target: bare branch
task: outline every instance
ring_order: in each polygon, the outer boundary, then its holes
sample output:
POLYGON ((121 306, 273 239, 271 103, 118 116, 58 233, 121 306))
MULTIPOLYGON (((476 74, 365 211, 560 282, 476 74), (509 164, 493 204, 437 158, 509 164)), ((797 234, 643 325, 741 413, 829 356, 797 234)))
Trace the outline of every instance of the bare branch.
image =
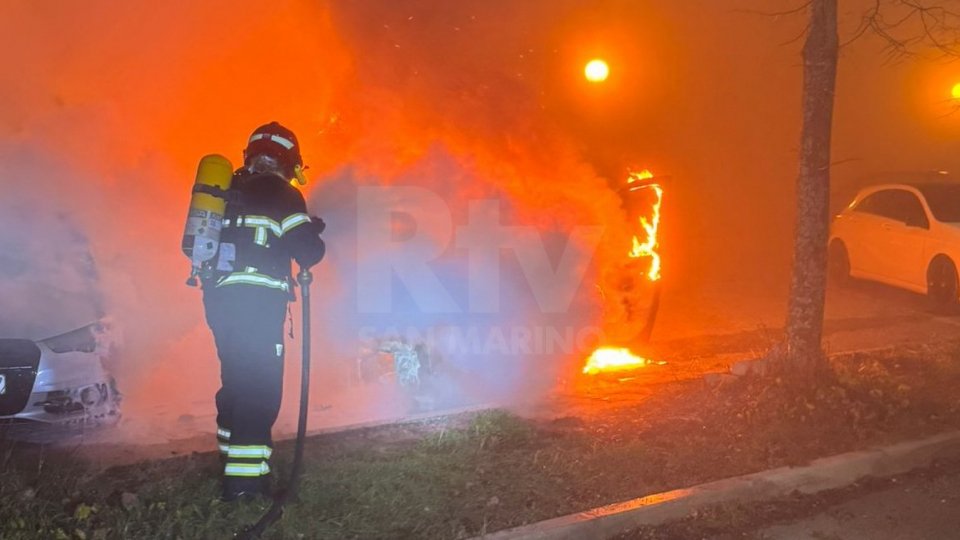
POLYGON ((957 103, 957 100, 944 100, 949 103, 949 110, 943 114, 938 116, 937 118, 940 119, 948 117, 960 112, 960 103, 957 103))
POLYGON ((776 18, 778 17, 800 13, 806 11, 811 4, 811 0, 808 0, 800 6, 783 11, 775 12, 768 12, 759 10, 737 9, 731 11, 735 13, 742 13, 776 18))
MULTIPOLYGON (((932 50, 939 52, 941 57, 960 58, 960 0, 873 0, 863 14, 851 35, 840 41, 841 49, 869 35, 877 36, 881 41, 885 62, 894 62, 932 50), (950 9, 949 4, 957 6, 958 10, 950 9)), ((732 12, 776 18, 798 14, 809 9, 813 0, 806 0, 795 7, 777 11, 738 9, 732 12)), ((780 44, 787 45, 801 40, 809 30, 809 23, 796 35, 780 44)))
POLYGON ((960 56, 960 13, 947 8, 944 3, 952 0, 930 3, 925 0, 875 0, 872 6, 864 14, 859 24, 851 37, 843 41, 842 46, 846 46, 860 39, 869 33, 880 38, 884 44, 884 52, 890 61, 919 54, 924 49, 933 48, 944 56, 955 57, 960 56))
MULTIPOLYGON (((739 9, 731 10, 732 13, 748 14, 757 16, 768 17, 776 19, 784 16, 795 15, 807 11, 813 0, 807 0, 796 7, 781 11, 767 11, 747 9, 739 9)), ((795 36, 781 43, 781 46, 795 43, 803 39, 809 30, 810 24, 808 20, 803 29, 795 36)))
POLYGON ((874 7, 867 11, 862 18, 858 27, 854 34, 850 39, 841 42, 840 47, 841 49, 847 45, 856 41, 868 31, 871 27, 871 21, 876 17, 879 12, 880 6, 880 0, 875 0, 874 7))
POLYGON ((782 46, 797 42, 798 42, 804 38, 809 30, 810 26, 810 22, 808 21, 803 28, 797 35, 790 39, 779 44, 782 46))

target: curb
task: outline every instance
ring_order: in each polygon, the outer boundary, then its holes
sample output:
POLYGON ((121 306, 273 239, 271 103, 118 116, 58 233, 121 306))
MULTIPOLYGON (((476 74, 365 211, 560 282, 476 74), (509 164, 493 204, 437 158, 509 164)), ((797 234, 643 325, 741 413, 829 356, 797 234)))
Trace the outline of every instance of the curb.
POLYGON ((686 517, 692 513, 718 503, 742 503, 785 496, 795 492, 810 494, 842 487, 869 476, 882 477, 897 475, 931 464, 937 459, 960 454, 960 430, 920 440, 901 443, 878 449, 852 452, 815 460, 803 467, 783 467, 651 495, 477 537, 486 540, 567 540, 590 538, 607 538, 641 526, 657 526, 686 517))

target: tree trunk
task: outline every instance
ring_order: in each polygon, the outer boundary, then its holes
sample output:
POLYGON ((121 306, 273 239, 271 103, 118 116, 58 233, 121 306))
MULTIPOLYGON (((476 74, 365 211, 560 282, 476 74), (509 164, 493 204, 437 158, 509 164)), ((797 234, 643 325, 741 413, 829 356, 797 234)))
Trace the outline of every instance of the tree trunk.
POLYGON ((808 35, 803 50, 803 114, 799 174, 796 186, 797 210, 794 242, 793 269, 786 329, 786 354, 784 367, 787 372, 798 375, 814 373, 822 364, 823 358, 821 343, 824 317, 829 221, 829 193, 832 117, 838 53, 837 20, 837 0, 812 0, 810 6, 811 17, 808 35))

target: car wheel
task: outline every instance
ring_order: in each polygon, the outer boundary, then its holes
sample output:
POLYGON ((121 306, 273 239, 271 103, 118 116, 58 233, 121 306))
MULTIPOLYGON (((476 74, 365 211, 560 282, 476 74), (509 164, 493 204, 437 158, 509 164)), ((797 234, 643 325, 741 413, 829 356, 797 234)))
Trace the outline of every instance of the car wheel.
POLYGON ((937 313, 954 313, 958 304, 958 275, 954 263, 945 257, 937 257, 930 265, 927 275, 927 288, 932 310, 937 313))
POLYGON ((830 244, 828 251, 828 277, 834 283, 840 286, 845 286, 849 284, 851 279, 850 274, 851 270, 849 256, 845 245, 840 240, 836 240, 830 244))

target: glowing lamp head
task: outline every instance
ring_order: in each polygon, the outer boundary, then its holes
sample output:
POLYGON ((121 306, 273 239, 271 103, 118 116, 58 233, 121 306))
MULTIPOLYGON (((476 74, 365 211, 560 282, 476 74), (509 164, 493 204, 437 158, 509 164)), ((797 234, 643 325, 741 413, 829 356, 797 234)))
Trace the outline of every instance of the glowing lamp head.
POLYGON ((959 100, 960 100, 960 83, 956 83, 952 88, 951 91, 951 95, 952 99, 959 100))
POLYGON ((587 63, 584 69, 584 75, 588 81, 597 83, 605 81, 609 75, 609 68, 606 62, 600 59, 594 59, 587 63))

